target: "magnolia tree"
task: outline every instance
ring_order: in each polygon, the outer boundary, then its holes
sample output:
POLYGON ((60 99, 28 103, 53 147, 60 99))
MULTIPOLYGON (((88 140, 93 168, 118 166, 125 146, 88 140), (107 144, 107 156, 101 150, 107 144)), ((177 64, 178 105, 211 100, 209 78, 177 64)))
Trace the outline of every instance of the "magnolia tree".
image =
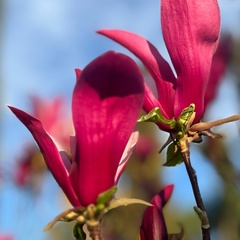
MULTIPOLYGON (((37 144, 50 171, 73 207, 64 211, 46 226, 45 230, 50 230, 57 221, 76 221, 72 232, 76 240, 84 240, 88 238, 97 239, 109 239, 104 235, 103 226, 103 217, 107 219, 109 211, 114 211, 117 207, 139 204, 143 205, 145 209, 139 231, 138 238, 142 240, 184 239, 184 228, 178 233, 168 233, 163 212, 163 208, 171 196, 174 186, 169 185, 157 191, 150 202, 135 198, 116 198, 117 185, 138 140, 141 136, 135 129, 137 122, 142 125, 146 122, 154 122, 158 128, 159 132, 163 131, 169 133, 169 138, 163 146, 159 146, 160 152, 167 146, 167 153, 165 166, 174 166, 183 163, 186 168, 196 202, 194 209, 200 220, 201 235, 204 240, 210 239, 210 227, 209 218, 203 202, 198 184, 196 173, 191 164, 190 155, 191 142, 200 143, 203 135, 212 138, 221 138, 220 134, 212 133, 211 128, 227 122, 239 120, 240 115, 235 115, 224 119, 207 122, 201 121, 207 105, 214 97, 216 84, 224 70, 224 63, 218 72, 213 57, 218 47, 220 30, 220 15, 217 0, 181 0, 177 1, 161 0, 161 26, 164 40, 170 56, 174 70, 151 43, 142 37, 130 32, 119 30, 99 30, 98 33, 112 39, 125 47, 141 60, 146 69, 154 81, 158 96, 153 95, 153 90, 148 86, 138 65, 129 57, 121 53, 109 51, 96 58, 82 70, 76 69, 76 82, 72 97, 72 116, 73 134, 66 141, 66 132, 52 130, 57 129, 66 129, 72 124, 66 123, 66 128, 62 122, 60 128, 55 125, 56 121, 44 122, 35 114, 31 115, 10 105, 9 108, 31 133, 37 144), (139 116, 143 108, 147 115, 139 116)), ((149 152, 144 143, 145 148, 135 150, 145 158, 149 152)))

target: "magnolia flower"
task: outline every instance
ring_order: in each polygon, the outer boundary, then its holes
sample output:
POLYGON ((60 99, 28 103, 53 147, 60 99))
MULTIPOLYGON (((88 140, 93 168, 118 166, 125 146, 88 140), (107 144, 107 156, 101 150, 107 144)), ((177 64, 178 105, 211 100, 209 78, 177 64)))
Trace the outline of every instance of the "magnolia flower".
POLYGON ((168 201, 171 196, 173 189, 174 185, 168 185, 160 192, 154 196, 151 202, 152 206, 147 207, 147 209, 145 210, 140 231, 141 240, 167 240, 168 238, 168 234, 164 218, 163 212, 163 208, 164 206, 168 201))
POLYGON ((133 60, 122 54, 110 51, 97 58, 85 67, 82 71, 78 69, 76 71, 77 81, 73 92, 72 101, 72 114, 73 124, 75 131, 75 136, 71 137, 70 146, 71 154, 67 154, 63 151, 59 152, 57 147, 52 138, 45 130, 41 122, 36 118, 14 107, 9 107, 17 117, 28 129, 32 134, 37 143, 50 170, 58 183, 73 206, 87 206, 92 203, 95 203, 98 195, 114 186, 117 182, 136 141, 137 133, 132 134, 143 103, 144 93, 143 78, 139 69, 133 60))
MULTIPOLYGON (((161 26, 164 40, 175 70, 176 76, 169 65, 154 46, 148 41, 142 37, 130 32, 118 30, 100 30, 99 33, 119 43, 128 49, 140 59, 154 80, 157 88, 158 96, 154 96, 151 89, 145 84, 145 96, 143 108, 148 114, 153 108, 158 107, 165 118, 169 120, 173 118, 177 119, 180 115, 183 109, 187 107, 191 104, 195 104, 195 110, 196 114, 194 123, 199 122, 204 112, 204 96, 208 82, 211 66, 213 56, 219 41, 220 19, 220 15, 217 0, 161 0, 161 26)), ((157 125, 163 130, 170 131, 169 126, 158 122, 157 125)))

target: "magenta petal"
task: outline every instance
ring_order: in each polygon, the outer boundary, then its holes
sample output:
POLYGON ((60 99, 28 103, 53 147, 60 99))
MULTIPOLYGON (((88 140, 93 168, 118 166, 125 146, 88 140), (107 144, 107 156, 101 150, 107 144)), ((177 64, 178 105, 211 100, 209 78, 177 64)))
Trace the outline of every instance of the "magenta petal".
POLYGON ((183 109, 193 103, 196 105, 196 121, 198 121, 204 110, 204 95, 210 72, 212 57, 216 48, 218 43, 220 24, 220 17, 218 4, 216 0, 161 0, 161 19, 163 35, 166 45, 177 74, 177 84, 174 109, 174 115, 177 118, 183 109))
MULTIPOLYGON (((161 107, 160 103, 156 97, 154 95, 152 91, 145 82, 144 87, 145 85, 144 105, 143 103, 143 106, 144 110, 148 113, 149 112, 154 108, 159 107, 161 110, 161 107)), ((165 116, 166 116, 165 112, 162 114, 165 116)), ((163 112, 164 110, 164 109, 162 110, 163 112)))
MULTIPOLYGON (((167 118, 171 118, 173 114, 173 110, 172 107, 174 103, 175 84, 176 80, 171 69, 169 65, 154 46, 148 41, 140 36, 130 32, 117 30, 101 30, 97 32, 117 42, 125 47, 140 59, 147 69, 151 75, 155 82, 158 93, 158 99, 160 103, 159 105, 163 115, 167 118)), ((149 107, 144 111, 148 112, 157 106, 152 106, 149 111, 149 107)))
POLYGON ((142 240, 166 240, 168 239, 168 235, 166 226, 162 209, 169 199, 172 193, 174 185, 167 185, 159 194, 155 195, 151 202, 154 205, 146 208, 144 215, 140 231, 141 239, 142 240))
MULTIPOLYGON (((167 116, 165 111, 163 110, 165 109, 161 109, 161 107, 160 103, 153 94, 151 90, 147 85, 146 83, 144 84, 145 88, 145 92, 144 99, 143 108, 147 113, 149 112, 153 109, 157 107, 160 108, 162 115, 167 118, 170 119, 173 117, 171 115, 167 116)), ((159 128, 165 131, 170 131, 170 130, 169 126, 160 122, 155 123, 157 124, 159 128)), ((169 105, 168 107, 170 108, 171 106, 169 105)))
POLYGON ((40 121, 30 115, 19 109, 9 106, 10 109, 16 116, 27 128, 31 132, 41 151, 48 167, 61 188, 62 188, 72 205, 79 206, 80 204, 73 190, 68 176, 68 172, 65 167, 63 163, 60 155, 56 146, 51 138, 44 129, 40 121))
POLYGON ((174 186, 175 185, 171 184, 165 187, 164 188, 159 194, 155 195, 155 197, 153 198, 151 203, 158 207, 160 209, 162 209, 167 202, 171 196, 173 191, 174 186))
POLYGON ((77 82, 78 78, 80 78, 81 72, 83 72, 79 69, 75 69, 76 79, 77 82))
POLYGON ((115 177, 115 183, 116 185, 121 175, 125 168, 129 158, 130 158, 131 155, 138 140, 139 134, 139 132, 135 131, 137 132, 133 132, 125 148, 120 161, 119 164, 115 177))
POLYGON ((110 51, 97 58, 88 65, 83 70, 80 77, 77 82, 73 94, 72 111, 73 119, 76 135, 76 156, 73 163, 73 169, 71 173, 71 179, 80 200, 85 205, 95 202, 97 195, 113 186, 116 172, 125 147, 133 131, 142 106, 144 93, 143 78, 140 70, 134 61, 125 55, 110 51), (75 181, 78 176, 78 182, 75 181))

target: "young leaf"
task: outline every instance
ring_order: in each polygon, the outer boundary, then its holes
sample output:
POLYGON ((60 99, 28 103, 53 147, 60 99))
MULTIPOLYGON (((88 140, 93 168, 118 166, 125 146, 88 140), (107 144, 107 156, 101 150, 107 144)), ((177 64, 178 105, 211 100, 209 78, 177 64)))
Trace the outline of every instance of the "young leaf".
POLYGON ((98 197, 96 203, 98 205, 102 204, 104 205, 108 203, 116 192, 117 190, 117 186, 113 186, 113 187, 102 193, 98 195, 98 197))
POLYGON ((174 128, 176 121, 173 119, 169 120, 164 117, 161 112, 159 108, 157 107, 153 109, 146 115, 141 117, 138 121, 139 122, 160 122, 169 126, 171 127, 169 128, 174 128))
POLYGON ((74 237, 78 240, 86 240, 86 235, 83 229, 84 224, 76 223, 75 227, 74 225, 73 233, 74 237))
POLYGON ((85 208, 83 207, 77 207, 79 208, 74 208, 68 209, 63 212, 55 217, 52 221, 48 223, 46 227, 44 228, 43 232, 50 230, 58 221, 62 221, 69 222, 77 219, 80 215, 81 212, 82 214, 85 210, 85 208))
POLYGON ((170 167, 171 166, 175 166, 183 162, 183 158, 181 152, 179 148, 176 148, 176 147, 175 143, 171 143, 168 147, 167 152, 167 160, 165 164, 163 165, 166 166, 170 167))
POLYGON ((139 199, 131 198, 122 198, 120 199, 115 199, 111 200, 109 205, 108 210, 109 211, 115 208, 123 206, 127 206, 131 204, 140 204, 148 206, 152 206, 152 204, 143 200, 139 199))

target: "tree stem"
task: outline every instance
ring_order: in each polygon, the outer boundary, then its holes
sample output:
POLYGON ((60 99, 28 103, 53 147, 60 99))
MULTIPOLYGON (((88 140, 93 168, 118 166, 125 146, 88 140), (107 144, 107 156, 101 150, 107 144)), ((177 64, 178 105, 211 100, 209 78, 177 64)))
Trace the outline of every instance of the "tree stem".
POLYGON ((89 225, 91 224, 87 225, 87 228, 89 232, 89 236, 90 236, 92 240, 102 240, 102 238, 100 234, 100 228, 99 224, 94 225, 96 224, 89 225))
POLYGON ((192 166, 190 160, 190 156, 189 143, 185 142, 185 146, 187 147, 182 150, 182 154, 185 166, 191 183, 194 195, 196 201, 197 207, 194 207, 194 209, 198 215, 201 221, 202 237, 203 240, 209 240, 211 239, 210 234, 210 227, 207 214, 203 202, 198 184, 197 176, 195 171, 192 166))

